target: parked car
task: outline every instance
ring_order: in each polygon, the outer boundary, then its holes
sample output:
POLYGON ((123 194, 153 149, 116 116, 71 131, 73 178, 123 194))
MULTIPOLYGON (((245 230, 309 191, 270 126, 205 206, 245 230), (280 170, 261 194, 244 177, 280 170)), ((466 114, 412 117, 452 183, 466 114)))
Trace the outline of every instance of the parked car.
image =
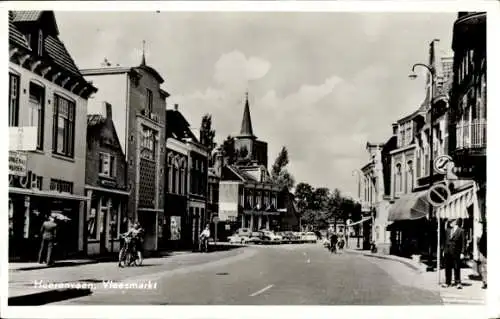
POLYGON ((283 232, 282 235, 283 241, 286 242, 291 243, 300 240, 300 236, 295 235, 294 232, 288 231, 287 232, 283 232))
POLYGON ((263 230, 261 231, 263 239, 268 240, 274 242, 281 242, 283 239, 283 237, 274 233, 274 232, 267 230, 263 230))
POLYGON ((317 237, 315 233, 313 232, 306 232, 301 236, 301 240, 308 243, 316 243, 317 241, 317 237))
POLYGON ((239 243, 244 244, 248 242, 252 234, 252 232, 250 229, 246 228, 240 228, 231 236, 228 237, 229 242, 232 243, 239 243))

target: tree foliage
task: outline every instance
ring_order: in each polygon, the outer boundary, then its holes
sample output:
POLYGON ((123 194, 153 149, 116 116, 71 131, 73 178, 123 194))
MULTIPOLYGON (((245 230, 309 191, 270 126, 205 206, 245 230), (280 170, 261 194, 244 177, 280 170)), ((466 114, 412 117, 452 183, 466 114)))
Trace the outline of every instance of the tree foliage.
POLYGON ((222 149, 224 158, 227 163, 231 165, 235 163, 237 158, 234 146, 234 138, 230 136, 227 136, 227 137, 222 144, 222 149))
POLYGON ((286 167, 289 163, 288 151, 286 147, 283 146, 274 163, 271 170, 271 176, 272 180, 280 186, 284 190, 290 191, 295 185, 295 180, 292 174, 288 171, 286 167))
POLYGON ((360 209, 360 205, 352 200, 351 198, 343 197, 337 188, 332 192, 327 188, 323 187, 315 188, 306 183, 298 183, 295 192, 295 198, 297 202, 297 208, 301 214, 301 218, 303 223, 317 229, 327 228, 329 224, 333 223, 335 224, 340 221, 345 222, 349 219, 358 220, 361 218, 360 209))
POLYGON ((212 129, 212 118, 210 114, 205 114, 202 118, 200 130, 200 143, 208 148, 209 152, 211 152, 216 146, 216 144, 214 140, 215 138, 215 129, 212 129))

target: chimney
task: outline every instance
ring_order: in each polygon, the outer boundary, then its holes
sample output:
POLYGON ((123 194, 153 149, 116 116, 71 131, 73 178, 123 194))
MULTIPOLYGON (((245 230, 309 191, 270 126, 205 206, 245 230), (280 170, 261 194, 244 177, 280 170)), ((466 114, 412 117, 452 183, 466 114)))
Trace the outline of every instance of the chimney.
POLYGON ((103 102, 104 107, 105 109, 105 113, 106 119, 108 119, 112 120, 112 106, 111 104, 107 102, 103 102))
POLYGON ((398 131, 398 125, 397 123, 393 123, 392 125, 393 135, 397 135, 398 131))
POLYGON ((178 104, 174 104, 174 110, 177 111, 178 111, 178 104))

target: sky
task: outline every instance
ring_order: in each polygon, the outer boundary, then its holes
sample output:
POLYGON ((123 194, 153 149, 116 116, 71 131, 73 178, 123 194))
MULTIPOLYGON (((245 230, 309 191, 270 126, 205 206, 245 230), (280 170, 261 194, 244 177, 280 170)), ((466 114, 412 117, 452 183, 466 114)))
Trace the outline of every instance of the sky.
POLYGON ((418 108, 425 95, 424 73, 414 82, 408 78, 412 65, 419 62, 428 62, 429 43, 437 37, 445 54, 452 54, 451 46, 452 28, 457 13, 354 13, 328 12, 322 13, 284 12, 55 12, 61 38, 79 68, 99 67, 106 57, 113 65, 139 66, 142 53, 142 40, 146 41, 146 62, 160 73, 165 80, 162 88, 172 94, 167 100, 167 108, 172 108, 176 102, 195 132, 204 114, 211 114, 218 144, 240 130, 246 90, 248 90, 254 134, 261 140, 268 142, 270 166, 282 147, 287 146, 290 159, 289 170, 298 182, 306 182, 316 187, 338 188, 343 194, 356 198, 357 182, 352 172, 369 161, 366 142, 379 143, 387 141, 392 133, 391 124, 418 108))

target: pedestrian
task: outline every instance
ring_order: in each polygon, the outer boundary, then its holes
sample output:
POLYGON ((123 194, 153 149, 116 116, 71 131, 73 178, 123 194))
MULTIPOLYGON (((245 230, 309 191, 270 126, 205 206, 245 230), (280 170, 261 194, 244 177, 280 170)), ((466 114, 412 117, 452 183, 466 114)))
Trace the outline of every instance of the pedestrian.
POLYGON ((479 253, 479 269, 483 284, 482 288, 485 289, 487 288, 487 242, 486 227, 485 227, 483 232, 478 243, 479 253))
POLYGON ((43 223, 40 231, 42 238, 40 250, 39 249, 38 263, 42 264, 45 260, 48 266, 53 265, 53 261, 52 257, 55 240, 56 239, 57 225, 54 220, 54 217, 50 215, 44 223, 43 223))
POLYGON ((339 252, 342 252, 345 244, 344 234, 340 232, 338 240, 338 244, 339 252))
POLYGON ((338 235, 334 232, 333 231, 330 240, 330 248, 332 253, 337 253, 337 251, 338 235))
POLYGON ((445 278, 445 284, 443 285, 443 289, 451 286, 452 269, 454 272, 455 285, 457 286, 457 289, 462 289, 461 280, 461 262, 464 257, 465 241, 465 237, 464 232, 462 228, 462 219, 460 218, 451 222, 451 228, 447 230, 444 247, 445 278))
POLYGON ((200 239, 201 249, 203 252, 208 252, 208 241, 210 237, 210 228, 208 223, 205 228, 200 235, 200 239))

